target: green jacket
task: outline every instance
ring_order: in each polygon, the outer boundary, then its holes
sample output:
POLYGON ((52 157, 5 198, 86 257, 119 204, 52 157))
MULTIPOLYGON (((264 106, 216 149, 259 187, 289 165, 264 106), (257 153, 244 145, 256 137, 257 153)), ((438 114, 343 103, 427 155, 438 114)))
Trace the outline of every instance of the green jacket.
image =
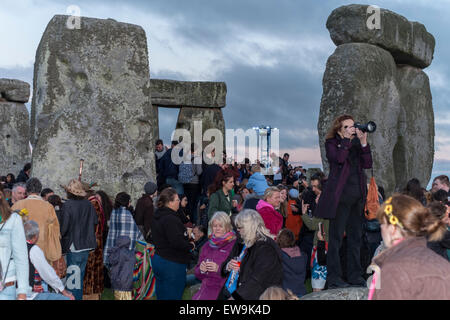
POLYGON ((219 211, 223 211, 229 215, 231 215, 232 211, 231 191, 229 194, 228 199, 225 195, 222 189, 219 189, 219 190, 211 195, 209 201, 208 214, 208 218, 211 219, 215 212, 219 211))
MULTIPOLYGON (((302 220, 305 225, 311 230, 315 230, 318 231, 319 229, 319 223, 322 222, 324 229, 325 236, 324 239, 328 244, 329 238, 329 221, 330 220, 316 217, 311 217, 306 214, 302 214, 302 220)), ((317 247, 317 242, 318 240, 317 235, 317 231, 314 235, 313 245, 317 247)))

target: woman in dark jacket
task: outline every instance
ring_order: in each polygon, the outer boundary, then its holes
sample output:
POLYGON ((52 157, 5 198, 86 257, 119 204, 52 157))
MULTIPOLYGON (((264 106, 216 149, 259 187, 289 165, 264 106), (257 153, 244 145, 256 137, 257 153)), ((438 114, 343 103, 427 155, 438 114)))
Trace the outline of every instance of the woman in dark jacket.
POLYGON ((238 300, 258 300, 262 293, 268 288, 272 286, 282 286, 283 282, 283 272, 281 250, 272 238, 259 213, 254 210, 248 209, 240 212, 236 217, 235 223, 242 239, 242 241, 236 241, 231 253, 222 265, 222 276, 231 278, 233 271, 238 273, 235 290, 230 290, 231 285, 228 279, 219 298, 228 298, 238 300), (241 246, 243 241, 245 248, 241 246))
POLYGON ((154 209, 153 199, 156 195, 157 185, 150 181, 145 184, 144 189, 145 192, 142 196, 137 202, 135 212, 135 219, 136 223, 140 229, 144 236, 147 242, 151 242, 151 222, 153 217, 154 209))
POLYGON ((363 272, 360 260, 360 253, 362 233, 364 201, 367 193, 366 175, 362 170, 372 168, 372 159, 370 147, 367 143, 367 134, 354 127, 354 121, 351 115, 342 115, 335 120, 327 135, 325 144, 326 154, 330 167, 330 171, 328 179, 317 206, 314 215, 320 218, 330 219, 329 232, 329 246, 327 254, 327 260, 328 274, 327 279, 329 288, 346 287, 350 285, 343 281, 339 253, 343 236, 345 231, 347 235, 347 273, 347 280, 352 285, 365 286, 366 282, 362 276, 363 272))
POLYGON ((155 246, 155 254, 152 259, 152 264, 156 279, 156 295, 158 300, 181 300, 186 281, 186 269, 191 257, 191 252, 195 248, 195 244, 189 241, 187 231, 177 214, 179 208, 180 202, 177 192, 172 188, 167 188, 161 192, 158 202, 157 209, 154 215, 151 226, 153 242, 155 246))

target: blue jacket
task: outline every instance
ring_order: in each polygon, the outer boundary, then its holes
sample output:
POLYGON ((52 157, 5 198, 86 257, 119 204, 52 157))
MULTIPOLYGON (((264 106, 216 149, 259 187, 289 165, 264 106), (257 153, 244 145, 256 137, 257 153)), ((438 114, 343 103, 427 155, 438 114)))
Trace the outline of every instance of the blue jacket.
POLYGON ((174 149, 170 149, 165 152, 165 153, 160 160, 159 165, 159 173, 164 179, 165 183, 165 179, 169 178, 178 179, 178 165, 175 165, 172 161, 171 157, 172 151, 174 149))
POLYGON ((132 291, 133 287, 133 271, 136 260, 135 256, 134 251, 129 249, 130 243, 131 241, 129 237, 125 236, 119 236, 116 241, 116 246, 109 249, 107 257, 107 263, 111 266, 110 271, 110 276, 112 289, 122 291, 132 291))
POLYGON ((13 281, 16 281, 18 286, 15 294, 27 294, 29 287, 29 273, 28 252, 22 219, 18 214, 13 213, 6 222, 0 224, 0 228, 4 226, 0 232, 0 262, 2 266, 3 274, 6 283, 13 281), (8 265, 9 259, 10 261, 9 268, 8 265), (4 274, 8 268, 7 274, 4 274))
POLYGON ((251 175, 247 184, 247 188, 252 189, 257 195, 262 196, 267 188, 269 187, 266 180, 265 176, 263 175, 259 172, 256 172, 251 175))

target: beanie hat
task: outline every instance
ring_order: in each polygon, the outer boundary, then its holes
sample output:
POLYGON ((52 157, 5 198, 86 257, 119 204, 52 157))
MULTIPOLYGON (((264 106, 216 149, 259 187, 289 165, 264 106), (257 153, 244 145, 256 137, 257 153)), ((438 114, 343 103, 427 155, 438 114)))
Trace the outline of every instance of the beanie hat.
POLYGON ((289 192, 289 196, 294 199, 297 199, 299 196, 299 191, 296 189, 290 189, 289 192))
POLYGON ((150 195, 154 194, 157 190, 157 185, 153 182, 150 181, 146 183, 144 187, 144 190, 146 194, 150 195))

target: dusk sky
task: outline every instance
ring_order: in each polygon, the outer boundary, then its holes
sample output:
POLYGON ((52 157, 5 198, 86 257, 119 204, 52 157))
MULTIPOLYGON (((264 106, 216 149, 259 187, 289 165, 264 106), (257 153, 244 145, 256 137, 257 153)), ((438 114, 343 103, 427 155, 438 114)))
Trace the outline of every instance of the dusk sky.
MULTIPOLYGON (((290 152, 292 160, 307 167, 321 167, 317 128, 322 90, 322 81, 327 59, 334 52, 335 47, 325 26, 326 21, 332 10, 340 6, 353 3, 377 5, 402 15, 411 21, 422 22, 436 40, 433 64, 425 70, 430 79, 435 116, 435 159, 432 176, 450 173, 450 41, 450 0, 416 0, 362 1, 355 2, 331 0, 243 0, 239 1, 191 0, 112 1, 108 0, 73 1, 45 0, 3 0, 0 12, 0 34, 2 41, 0 53, 0 78, 11 78, 23 80, 32 85, 34 61, 37 47, 48 22, 56 14, 68 14, 68 6, 75 5, 81 9, 81 16, 113 19, 142 26, 147 34, 151 78, 169 79, 191 81, 224 81, 227 85, 227 105, 223 110, 227 128, 241 128, 245 130, 254 126, 269 125, 280 129, 280 150, 290 152)), ((179 112, 175 109, 160 109, 159 122, 161 136, 168 145, 179 112)))

